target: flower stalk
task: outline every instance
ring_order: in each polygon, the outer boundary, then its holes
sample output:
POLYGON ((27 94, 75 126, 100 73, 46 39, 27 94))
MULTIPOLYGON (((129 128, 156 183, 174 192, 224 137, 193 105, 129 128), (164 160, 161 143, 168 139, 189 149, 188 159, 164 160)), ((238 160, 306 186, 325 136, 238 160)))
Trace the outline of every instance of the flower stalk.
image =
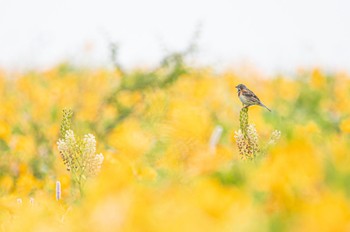
POLYGON ((73 130, 71 128, 71 124, 72 110, 64 110, 62 123, 61 128, 61 134, 62 138, 59 139, 57 143, 58 149, 61 155, 61 157, 67 169, 67 171, 71 172, 71 177, 73 182, 73 186, 79 189, 80 196, 83 196, 84 190, 84 186, 88 178, 96 176, 100 170, 104 159, 104 156, 101 154, 96 154, 96 140, 93 134, 88 134, 81 138, 75 135, 73 130))
POLYGON ((248 119, 248 107, 243 107, 240 112, 240 129, 242 132, 245 138, 247 138, 248 119))
MULTIPOLYGON (((235 132, 234 138, 236 139, 236 143, 238 147, 239 152, 241 160, 253 160, 260 154, 266 152, 266 149, 260 149, 259 142, 259 137, 256 129, 254 125, 248 123, 248 107, 243 107, 240 112, 240 129, 235 132)), ((266 147, 276 143, 279 138, 280 138, 281 132, 276 129, 272 134, 270 139, 268 142, 266 147)))

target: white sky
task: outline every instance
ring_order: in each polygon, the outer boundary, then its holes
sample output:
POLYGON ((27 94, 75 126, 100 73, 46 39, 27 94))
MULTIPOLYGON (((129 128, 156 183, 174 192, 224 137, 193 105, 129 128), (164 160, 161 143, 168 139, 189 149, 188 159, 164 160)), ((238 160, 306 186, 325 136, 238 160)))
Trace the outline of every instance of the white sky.
POLYGON ((185 48, 189 43, 198 25, 201 24, 201 33, 198 43, 200 51, 198 58, 203 63, 219 67, 235 65, 248 61, 264 72, 289 71, 301 66, 319 66, 334 70, 344 69, 350 72, 350 0, 218 0, 214 1, 186 0, 149 0, 145 1, 137 0, 120 1, 104 0, 0 0, 0 66, 8 69, 29 68, 44 68, 64 60, 69 60, 79 64, 104 65, 109 64, 108 39, 117 42, 120 46, 119 60, 126 68, 138 65, 151 65, 157 62, 164 53, 163 46, 173 51, 185 48), (92 45, 91 51, 86 52, 87 44, 92 45))

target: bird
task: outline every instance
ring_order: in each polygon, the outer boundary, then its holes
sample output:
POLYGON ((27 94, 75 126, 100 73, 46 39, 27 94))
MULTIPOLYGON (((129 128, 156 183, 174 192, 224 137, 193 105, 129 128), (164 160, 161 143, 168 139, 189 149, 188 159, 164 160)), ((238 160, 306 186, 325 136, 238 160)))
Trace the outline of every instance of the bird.
POLYGON ((271 112, 271 110, 263 104, 257 96, 243 84, 240 84, 235 87, 238 91, 238 96, 241 102, 245 105, 244 108, 246 108, 253 105, 257 105, 261 106, 265 108, 271 112))

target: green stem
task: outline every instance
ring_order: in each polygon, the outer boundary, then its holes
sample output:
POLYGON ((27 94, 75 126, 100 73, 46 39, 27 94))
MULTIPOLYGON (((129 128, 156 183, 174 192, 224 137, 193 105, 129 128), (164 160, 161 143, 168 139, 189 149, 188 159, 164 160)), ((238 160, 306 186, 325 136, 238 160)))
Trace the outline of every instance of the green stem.
POLYGON ((83 181, 80 181, 79 185, 80 197, 83 198, 84 196, 84 185, 83 181))
POLYGON ((245 138, 247 138, 248 119, 248 107, 243 107, 240 112, 240 128, 245 138))

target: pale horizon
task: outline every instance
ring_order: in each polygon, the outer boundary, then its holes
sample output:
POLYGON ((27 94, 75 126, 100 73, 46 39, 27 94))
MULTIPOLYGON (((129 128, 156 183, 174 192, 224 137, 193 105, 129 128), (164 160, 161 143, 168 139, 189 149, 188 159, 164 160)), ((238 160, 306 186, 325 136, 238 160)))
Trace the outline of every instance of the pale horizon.
POLYGON ((108 42, 116 42, 120 48, 118 56, 121 64, 128 68, 143 65, 154 65, 164 56, 164 47, 170 51, 180 51, 188 46, 196 30, 200 28, 198 43, 199 52, 197 58, 198 63, 212 66, 213 68, 230 67, 244 63, 249 63, 265 73, 290 72, 300 67, 319 67, 334 71, 344 70, 350 72, 350 19, 350 3, 344 0, 302 1, 284 1, 270 0, 262 2, 257 0, 241 1, 229 1, 221 0, 213 2, 205 1, 169 1, 153 0, 145 2, 135 1, 81 1, 55 1, 35 0, 31 1, 11 0, 0 0, 0 67, 11 70, 16 70, 32 68, 43 69, 64 61, 68 61, 79 65, 110 66, 108 42))

